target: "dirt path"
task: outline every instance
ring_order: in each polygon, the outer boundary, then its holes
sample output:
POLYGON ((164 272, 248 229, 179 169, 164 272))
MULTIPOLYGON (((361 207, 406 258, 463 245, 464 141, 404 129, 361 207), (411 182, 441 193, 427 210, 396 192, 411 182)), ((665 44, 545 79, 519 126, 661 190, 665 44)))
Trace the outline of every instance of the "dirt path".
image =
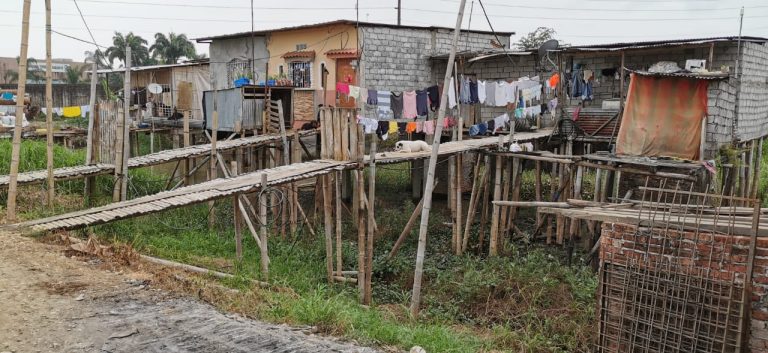
POLYGON ((307 330, 295 329, 282 325, 272 325, 218 312, 215 308, 192 299, 178 297, 147 285, 134 275, 105 270, 98 259, 69 258, 65 256, 64 247, 44 244, 14 234, 0 233, 0 352, 260 352, 376 352, 369 348, 364 348, 309 334, 307 330))

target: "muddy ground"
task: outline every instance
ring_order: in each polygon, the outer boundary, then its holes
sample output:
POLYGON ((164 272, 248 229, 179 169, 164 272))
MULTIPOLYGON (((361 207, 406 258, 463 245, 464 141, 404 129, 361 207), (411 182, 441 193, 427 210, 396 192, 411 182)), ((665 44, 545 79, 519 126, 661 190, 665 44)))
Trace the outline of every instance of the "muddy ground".
POLYGON ((219 312, 208 304, 153 287, 151 274, 107 266, 95 257, 72 256, 65 246, 45 244, 16 234, 0 233, 0 352, 266 352, 375 352, 375 350, 311 334, 312 328, 293 328, 283 325, 273 325, 219 312))

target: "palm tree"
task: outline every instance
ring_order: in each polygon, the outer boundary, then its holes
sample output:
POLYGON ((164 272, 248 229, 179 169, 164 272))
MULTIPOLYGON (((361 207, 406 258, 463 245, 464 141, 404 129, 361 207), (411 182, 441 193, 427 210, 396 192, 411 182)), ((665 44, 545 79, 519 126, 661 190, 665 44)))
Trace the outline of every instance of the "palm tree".
POLYGON ((85 68, 85 65, 74 67, 76 66, 67 66, 65 73, 66 83, 71 84, 76 84, 82 82, 81 78, 85 68))
POLYGON ((3 77, 4 83, 8 84, 17 83, 19 74, 18 71, 9 69, 4 72, 3 77))
POLYGON ((172 32, 167 36, 162 33, 155 33, 155 43, 148 48, 152 53, 152 57, 166 64, 175 64, 183 57, 190 59, 197 58, 196 51, 193 43, 189 40, 185 34, 176 34, 172 32))
POLYGON ((85 58, 85 62, 90 63, 96 62, 98 68, 111 68, 111 64, 107 62, 107 58, 103 51, 97 49, 94 51, 84 51, 85 58))
MULTIPOLYGON (((27 82, 38 83, 44 80, 44 69, 40 71, 41 67, 38 65, 38 61, 32 57, 27 57, 27 82)), ((15 72, 15 79, 13 80, 18 80, 18 72, 15 72)), ((16 58, 17 63, 20 63, 20 58, 18 55, 16 58)))
POLYGON ((150 63, 149 51, 146 45, 148 42, 141 37, 130 32, 125 36, 119 32, 115 32, 113 39, 113 46, 109 47, 104 53, 107 57, 109 63, 113 62, 115 58, 125 63, 125 50, 126 46, 131 46, 131 53, 132 65, 137 66, 145 65, 150 63))

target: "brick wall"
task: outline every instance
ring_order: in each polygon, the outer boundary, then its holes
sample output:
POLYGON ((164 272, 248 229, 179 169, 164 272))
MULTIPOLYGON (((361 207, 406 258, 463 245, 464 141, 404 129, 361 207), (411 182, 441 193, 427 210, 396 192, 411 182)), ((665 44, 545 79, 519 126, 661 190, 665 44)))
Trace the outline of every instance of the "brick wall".
POLYGON ((756 43, 743 43, 742 60, 740 65, 741 79, 740 90, 738 96, 738 113, 736 138, 741 141, 747 141, 768 135, 768 45, 756 43))
MULTIPOLYGON (((750 238, 745 236, 713 235, 709 233, 680 232, 671 229, 649 236, 647 232, 637 232, 634 226, 604 223, 602 228, 600 250, 601 267, 605 269, 615 266, 620 268, 632 266, 641 269, 640 274, 648 273, 648 263, 663 263, 660 269, 656 268, 669 281, 674 282, 676 274, 691 275, 700 278, 706 278, 711 284, 716 282, 734 285, 738 290, 732 293, 738 298, 744 283, 748 259, 750 238)), ((752 353, 768 352, 768 238, 758 238, 752 282, 753 290, 750 307, 751 307, 750 337, 748 345, 752 353)), ((601 317, 617 319, 618 309, 624 310, 636 302, 621 302, 610 300, 602 305, 605 311, 601 317)), ((604 272, 599 290, 603 297, 611 288, 605 286, 607 269, 604 272)), ((696 310, 704 310, 700 305, 685 301, 696 310)), ((733 304, 732 313, 738 312, 738 304, 733 304)), ((609 344, 603 344, 609 347, 608 351, 618 348, 609 344)), ((696 303, 708 300, 699 296, 696 303)))

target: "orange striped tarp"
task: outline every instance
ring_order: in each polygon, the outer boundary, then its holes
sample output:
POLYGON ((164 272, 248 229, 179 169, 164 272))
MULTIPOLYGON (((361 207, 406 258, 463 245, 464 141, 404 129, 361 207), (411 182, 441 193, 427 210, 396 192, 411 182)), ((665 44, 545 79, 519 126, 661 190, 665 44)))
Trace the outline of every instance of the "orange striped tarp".
POLYGON ((698 161, 700 152, 702 121, 707 113, 707 81, 688 78, 643 76, 632 73, 627 98, 617 139, 617 154, 655 157, 666 156, 698 161))

